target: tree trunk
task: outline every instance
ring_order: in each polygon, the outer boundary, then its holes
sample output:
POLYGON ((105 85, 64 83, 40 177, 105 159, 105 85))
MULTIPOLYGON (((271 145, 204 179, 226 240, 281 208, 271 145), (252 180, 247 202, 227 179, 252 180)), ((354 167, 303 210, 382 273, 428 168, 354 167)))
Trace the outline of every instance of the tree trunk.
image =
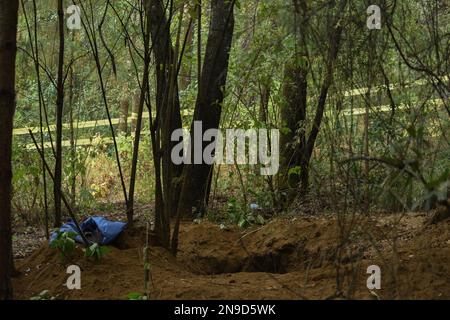
POLYGON ((119 132, 125 135, 129 134, 128 133, 128 115, 130 103, 129 102, 129 98, 127 95, 125 98, 124 96, 120 102, 120 108, 119 127, 119 132))
POLYGON ((269 109, 269 105, 270 95, 271 93, 269 85, 265 83, 261 83, 260 86, 260 91, 259 120, 262 124, 267 125, 268 119, 269 109))
POLYGON ((136 130, 137 120, 139 110, 140 102, 140 92, 136 92, 133 96, 133 102, 131 116, 131 133, 134 134, 136 130))
POLYGON ((315 144, 320 128, 325 109, 328 92, 329 89, 332 84, 335 63, 338 55, 342 33, 342 26, 340 23, 340 19, 344 13, 347 4, 347 0, 341 0, 339 3, 338 12, 334 20, 334 23, 331 25, 332 29, 329 36, 329 46, 324 77, 321 87, 317 105, 316 111, 311 130, 301 155, 301 194, 306 194, 309 186, 309 166, 315 144))
POLYGON ((289 172, 290 169, 301 165, 301 153, 305 145, 305 127, 307 100, 307 78, 308 70, 302 67, 298 67, 291 63, 287 63, 285 67, 284 82, 283 87, 284 103, 281 109, 282 128, 283 128, 280 139, 281 153, 281 164, 279 189, 287 191, 287 200, 292 198, 292 194, 296 189, 299 182, 299 176, 295 174, 290 175, 289 172))
MULTIPOLYGON (((76 177, 77 179, 76 170, 76 144, 77 140, 75 136, 76 132, 74 124, 74 89, 76 85, 75 77, 74 72, 74 68, 75 67, 71 66, 68 71, 69 90, 68 99, 69 116, 70 134, 70 163, 71 167, 70 186, 71 190, 70 195, 70 204, 73 209, 76 205, 76 177)), ((73 50, 71 50, 71 61, 74 61, 74 57, 73 50)))
POLYGON ((12 173, 12 166, 11 162, 12 150, 12 140, 13 120, 15 109, 15 63, 17 47, 16 42, 18 7, 18 0, 0 0, 0 204, 1 208, 0 213, 0 300, 12 299, 13 295, 11 281, 11 275, 13 270, 12 247, 11 214, 11 197, 12 189, 11 185, 12 173))
POLYGON ((307 78, 309 69, 307 55, 306 37, 309 17, 307 4, 307 0, 293 0, 295 16, 296 53, 286 65, 283 86, 284 104, 281 110, 282 128, 282 133, 280 141, 281 151, 281 166, 279 180, 279 190, 287 191, 285 200, 288 205, 292 200, 298 187, 300 187, 300 194, 306 194, 309 186, 309 166, 315 144, 320 128, 325 108, 328 92, 332 82, 335 62, 338 54, 342 31, 342 27, 338 22, 343 13, 348 0, 340 0, 337 15, 332 25, 332 29, 329 34, 329 47, 323 81, 321 87, 315 115, 310 133, 306 137, 305 125, 307 106, 307 91, 308 87, 307 78), (295 174, 289 175, 290 169, 296 167, 300 169, 295 174))
POLYGON ((64 81, 63 77, 64 59, 64 17, 63 0, 58 0, 58 7, 57 11, 58 15, 59 35, 59 53, 58 64, 57 87, 56 114, 56 146, 55 169, 54 194, 55 208, 55 216, 54 227, 58 228, 61 224, 61 200, 62 180, 62 124, 64 100, 64 81))
MULTIPOLYGON (((234 18, 233 11, 235 1, 219 0, 213 0, 211 3, 212 15, 201 78, 196 104, 193 121, 202 121, 202 134, 209 129, 218 129, 221 115, 221 105, 223 101, 224 95, 223 89, 226 83, 230 50, 232 42, 234 27, 234 18)), ((181 191, 177 214, 177 221, 173 236, 172 245, 173 252, 176 253, 178 242, 178 225, 181 217, 192 217, 192 209, 195 208, 197 212, 204 212, 205 202, 208 196, 207 192, 210 175, 212 170, 212 166, 207 164, 202 159, 201 164, 185 164, 182 179, 183 183, 181 191)), ((191 127, 191 155, 194 155, 194 136, 193 138, 194 122, 191 127)), ((202 155, 204 149, 209 143, 202 143, 202 155)))
MULTIPOLYGON (((133 111, 133 118, 136 117, 136 121, 134 134, 133 151, 132 163, 130 181, 129 195, 127 203, 127 220, 129 225, 133 225, 134 213, 134 199, 136 178, 138 162, 140 138, 142 126, 143 110, 145 102, 145 98, 149 88, 149 75, 150 53, 150 25, 148 22, 143 35, 144 39, 144 69, 143 74, 142 85, 138 98, 136 94, 135 106, 137 110, 133 111), (138 114, 134 114, 135 111, 138 114)), ((146 14, 149 15, 148 7, 148 3, 146 3, 146 14)))
POLYGON ((295 53, 285 66, 283 88, 284 102, 281 109, 282 133, 280 138, 281 154, 281 166, 278 186, 279 190, 284 192, 283 202, 289 204, 295 194, 299 181, 300 174, 289 174, 290 169, 301 166, 301 153, 304 149, 305 145, 305 125, 307 106, 307 95, 308 87, 307 78, 309 70, 308 61, 308 55, 306 43, 308 9, 306 0, 293 0, 295 16, 295 24, 296 48, 295 53))
MULTIPOLYGON (((372 45, 373 37, 373 32, 369 33, 368 46, 368 58, 367 62, 368 72, 368 86, 367 91, 365 95, 365 106, 364 121, 363 144, 363 153, 364 157, 369 158, 370 156, 370 143, 369 136, 370 114, 370 110, 372 106, 372 93, 371 93, 373 82, 373 54, 374 46, 372 45)), ((369 214, 370 204, 370 164, 367 159, 364 163, 364 174, 365 184, 364 189, 363 208, 363 212, 369 214)))
MULTIPOLYGON (((190 63, 188 64, 183 64, 181 65, 180 76, 180 91, 182 91, 186 90, 189 86, 191 82, 192 72, 192 64, 190 63)), ((194 29, 194 24, 192 23, 187 31, 186 46, 186 52, 193 52, 194 29)), ((188 16, 190 15, 185 15, 188 16)))
MULTIPOLYGON (((176 214, 178 201, 181 187, 179 180, 184 165, 175 165, 171 159, 171 150, 177 143, 171 141, 171 136, 174 131, 182 127, 180 111, 180 105, 178 91, 177 72, 173 73, 174 70, 177 71, 178 59, 174 51, 170 35, 170 22, 167 18, 163 1, 159 0, 149 0, 149 17, 150 29, 156 68, 156 103, 157 117, 156 124, 159 135, 154 135, 161 147, 161 155, 153 155, 156 157, 161 157, 162 190, 162 198, 158 203, 163 208, 156 208, 155 213, 157 213, 155 219, 156 231, 163 245, 167 247, 170 246, 170 217, 176 214)), ((173 13, 173 8, 169 7, 169 16, 171 21, 173 13)))

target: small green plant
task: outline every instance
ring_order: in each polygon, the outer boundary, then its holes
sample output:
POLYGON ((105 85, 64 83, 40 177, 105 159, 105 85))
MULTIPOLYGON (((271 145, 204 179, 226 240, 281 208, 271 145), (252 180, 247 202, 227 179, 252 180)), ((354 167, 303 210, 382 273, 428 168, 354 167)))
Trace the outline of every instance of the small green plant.
POLYGON ((97 262, 100 262, 107 253, 111 251, 109 247, 101 246, 99 244, 95 243, 86 248, 85 251, 85 257, 90 258, 97 262))
POLYGON ((142 294, 138 292, 132 292, 128 294, 127 297, 128 300, 148 300, 148 298, 146 294, 142 294))
POLYGON ((241 205, 240 205, 235 197, 231 197, 228 201, 228 214, 232 221, 240 227, 243 228, 248 226, 249 224, 244 210, 242 210, 241 205))
POLYGON ((62 259, 65 259, 70 258, 74 251, 76 246, 75 240, 74 239, 77 234, 76 233, 71 231, 62 232, 58 230, 56 231, 57 235, 56 238, 51 242, 50 247, 59 250, 62 259))
POLYGON ((30 300, 55 300, 56 298, 50 294, 49 290, 43 290, 42 292, 37 295, 30 298, 30 300))
POLYGON ((264 218, 259 214, 255 212, 251 212, 251 211, 245 208, 232 196, 228 201, 228 214, 233 223, 237 224, 241 228, 246 228, 254 224, 264 224, 264 218))

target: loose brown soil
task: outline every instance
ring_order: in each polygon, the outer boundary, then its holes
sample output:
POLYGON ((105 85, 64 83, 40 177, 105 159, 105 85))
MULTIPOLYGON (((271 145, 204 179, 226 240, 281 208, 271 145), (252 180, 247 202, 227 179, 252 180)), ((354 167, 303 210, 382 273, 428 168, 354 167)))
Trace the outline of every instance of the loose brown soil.
MULTIPOLYGON (((150 261, 154 285, 151 291, 151 298, 156 299, 327 299, 340 298, 373 299, 450 299, 450 220, 423 228, 425 215, 379 215, 375 223, 364 217, 347 218, 343 228, 339 228, 336 219, 324 217, 317 218, 295 217, 276 219, 263 226, 244 230, 232 227, 224 228, 209 222, 182 224, 180 236, 180 251, 176 259, 165 250, 153 244, 150 249, 150 261), (366 288, 367 267, 374 264, 379 265, 382 273, 382 289, 372 293, 366 288)), ((29 257, 16 262, 22 274, 14 280, 15 296, 20 299, 28 299, 44 290, 49 290, 52 296, 61 299, 126 299, 129 292, 143 292, 143 263, 142 250, 145 243, 145 228, 136 227, 123 233, 100 263, 86 260, 80 247, 70 262, 62 262, 58 253, 44 244, 29 257), (67 279, 66 269, 69 264, 78 264, 82 271, 82 290, 68 290, 64 285, 67 279)))

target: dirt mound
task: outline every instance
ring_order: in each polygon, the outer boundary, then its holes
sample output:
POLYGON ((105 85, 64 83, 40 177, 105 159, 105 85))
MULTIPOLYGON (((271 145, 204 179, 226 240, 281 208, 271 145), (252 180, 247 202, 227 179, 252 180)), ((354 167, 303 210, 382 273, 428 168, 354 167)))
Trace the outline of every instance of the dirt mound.
MULTIPOLYGON (((234 228, 223 228, 209 222, 182 224, 180 236, 180 252, 176 259, 167 251, 154 245, 154 240, 150 236, 150 259, 153 282, 151 293, 152 299, 321 299, 333 297, 337 292, 346 297, 365 299, 373 298, 366 286, 366 269, 369 265, 378 264, 382 271, 382 289, 377 292, 379 298, 450 298, 449 276, 450 272, 450 220, 422 229, 421 218, 406 216, 399 224, 395 216, 377 217, 377 225, 368 223, 350 233, 345 247, 341 245, 343 235, 334 219, 277 219, 262 227, 245 230, 234 228), (398 236, 393 238, 394 230, 398 236)), ((71 261, 63 263, 58 253, 45 244, 30 257, 16 263, 22 275, 14 280, 15 298, 28 299, 44 290, 49 290, 52 296, 62 299, 125 299, 129 292, 142 292, 144 273, 142 251, 145 241, 145 227, 125 231, 100 263, 87 260, 79 247, 71 261), (82 271, 82 290, 68 290, 64 285, 68 277, 66 270, 69 264, 79 265, 82 271)))
MULTIPOLYGON (((55 250, 44 245, 29 258, 18 264, 19 270, 23 273, 17 282, 16 293, 21 298, 28 298, 44 290, 49 290, 56 298, 67 299, 106 299, 110 298, 125 299, 128 293, 141 291, 143 280, 143 267, 142 248, 120 249, 111 246, 109 251, 99 263, 85 259, 81 246, 77 248, 72 258, 65 262, 55 250), (67 290, 65 284, 69 275, 66 272, 68 266, 74 264, 79 266, 82 273, 82 290, 67 290)), ((150 251, 150 261, 152 261, 152 267, 160 273, 166 272, 183 274, 183 268, 166 250, 153 246, 150 251)))

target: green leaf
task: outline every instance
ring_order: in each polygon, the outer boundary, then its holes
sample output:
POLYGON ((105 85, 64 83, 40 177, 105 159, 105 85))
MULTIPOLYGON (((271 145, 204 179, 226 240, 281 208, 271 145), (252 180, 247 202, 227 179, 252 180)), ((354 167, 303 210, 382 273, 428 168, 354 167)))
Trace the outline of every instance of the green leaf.
POLYGON ((111 252, 111 248, 106 246, 100 246, 99 248, 99 252, 100 252, 102 256, 107 254, 107 253, 111 252))
POLYGON ((132 292, 128 294, 127 297, 130 300, 140 300, 142 296, 142 294, 138 292, 132 292))
POLYGON ((430 190, 434 190, 434 189, 438 188, 445 183, 450 179, 450 169, 446 169, 443 173, 436 178, 432 180, 427 184, 427 188, 430 190))
POLYGON ((299 176, 301 172, 301 168, 300 166, 297 166, 290 168, 288 172, 288 174, 289 176, 294 175, 298 176, 298 174, 299 176))
POLYGON ((247 224, 248 223, 246 219, 243 217, 242 216, 239 220, 238 225, 240 228, 244 228, 247 224))

